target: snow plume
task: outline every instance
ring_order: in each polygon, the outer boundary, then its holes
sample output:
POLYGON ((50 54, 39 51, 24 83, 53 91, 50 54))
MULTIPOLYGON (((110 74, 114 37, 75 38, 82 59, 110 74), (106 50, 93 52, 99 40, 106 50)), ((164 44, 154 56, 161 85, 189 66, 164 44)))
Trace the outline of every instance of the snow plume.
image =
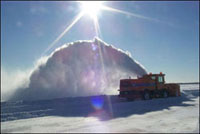
POLYGON ((48 56, 44 62, 39 62, 38 67, 34 69, 29 79, 30 82, 27 88, 22 88, 18 89, 15 93, 10 99, 13 100, 29 100, 48 99, 64 97, 85 96, 104 94, 117 94, 119 87, 119 80, 122 78, 128 78, 130 75, 132 78, 146 74, 145 69, 137 62, 131 58, 130 54, 123 51, 105 43, 96 37, 93 41, 79 41, 72 43, 66 44, 57 49, 48 56))
POLYGON ((29 79, 28 79, 30 75, 30 70, 24 71, 18 70, 14 72, 12 72, 7 69, 3 67, 1 69, 1 101, 5 101, 11 96, 12 96, 13 93, 19 88, 24 88, 28 87, 29 79))

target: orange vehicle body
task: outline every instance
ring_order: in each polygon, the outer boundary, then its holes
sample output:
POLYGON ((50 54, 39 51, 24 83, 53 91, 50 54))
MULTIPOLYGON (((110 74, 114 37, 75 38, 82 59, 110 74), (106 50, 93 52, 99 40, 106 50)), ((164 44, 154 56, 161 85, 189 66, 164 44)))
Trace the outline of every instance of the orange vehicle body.
POLYGON ((148 99, 160 97, 164 97, 165 98, 169 96, 179 96, 181 95, 180 91, 180 87, 178 84, 172 83, 165 83, 165 77, 164 79, 165 74, 159 73, 161 74, 150 74, 152 73, 144 75, 140 78, 134 79, 121 79, 120 82, 119 97, 128 98, 126 99, 131 100, 139 97, 147 100, 148 99))

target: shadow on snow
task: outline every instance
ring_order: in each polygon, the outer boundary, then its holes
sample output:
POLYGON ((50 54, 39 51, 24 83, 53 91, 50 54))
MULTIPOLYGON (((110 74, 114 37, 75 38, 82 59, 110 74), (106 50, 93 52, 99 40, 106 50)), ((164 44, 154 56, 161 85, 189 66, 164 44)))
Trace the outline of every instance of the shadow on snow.
POLYGON ((132 115, 137 114, 141 115, 146 113, 156 111, 160 111, 165 109, 169 109, 171 106, 186 107, 190 106, 194 106, 194 104, 186 104, 183 102, 189 102, 198 97, 199 97, 199 89, 193 90, 182 90, 181 97, 170 97, 166 99, 161 98, 145 101, 141 100, 137 101, 127 102, 125 100, 119 99, 117 95, 105 95, 85 97, 64 98, 48 100, 28 101, 5 102, 1 102, 1 122, 9 121, 14 120, 25 119, 39 117, 51 116, 74 117, 96 117, 103 121, 112 119, 119 118, 127 117, 132 115))

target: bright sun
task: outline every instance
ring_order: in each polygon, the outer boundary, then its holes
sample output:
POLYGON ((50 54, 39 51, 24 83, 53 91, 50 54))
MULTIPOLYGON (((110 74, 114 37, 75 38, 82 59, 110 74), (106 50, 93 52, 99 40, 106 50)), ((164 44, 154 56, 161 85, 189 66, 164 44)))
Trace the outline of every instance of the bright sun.
POLYGON ((102 8, 102 1, 80 1, 80 2, 82 6, 82 11, 83 13, 88 15, 94 19, 96 18, 98 13, 102 8))

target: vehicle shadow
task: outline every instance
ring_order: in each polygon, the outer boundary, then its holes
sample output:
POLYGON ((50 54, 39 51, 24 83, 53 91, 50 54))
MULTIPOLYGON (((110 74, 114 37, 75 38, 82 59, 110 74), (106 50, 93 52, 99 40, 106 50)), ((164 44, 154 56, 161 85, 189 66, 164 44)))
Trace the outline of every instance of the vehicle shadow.
POLYGON ((171 106, 182 107, 194 106, 196 104, 187 104, 184 102, 193 102, 195 98, 199 97, 199 88, 194 90, 183 90, 180 97, 170 97, 165 99, 163 98, 154 99, 146 101, 142 100, 132 101, 133 102, 128 102, 123 99, 119 99, 117 95, 102 95, 98 96, 80 97, 63 98, 57 99, 48 100, 28 101, 5 102, 1 102, 1 122, 9 121, 14 120, 25 119, 39 117, 51 116, 74 117, 97 117, 99 120, 104 121, 119 118, 127 117, 136 114, 142 115, 146 113, 156 111, 160 111, 166 109, 170 109, 171 106))

